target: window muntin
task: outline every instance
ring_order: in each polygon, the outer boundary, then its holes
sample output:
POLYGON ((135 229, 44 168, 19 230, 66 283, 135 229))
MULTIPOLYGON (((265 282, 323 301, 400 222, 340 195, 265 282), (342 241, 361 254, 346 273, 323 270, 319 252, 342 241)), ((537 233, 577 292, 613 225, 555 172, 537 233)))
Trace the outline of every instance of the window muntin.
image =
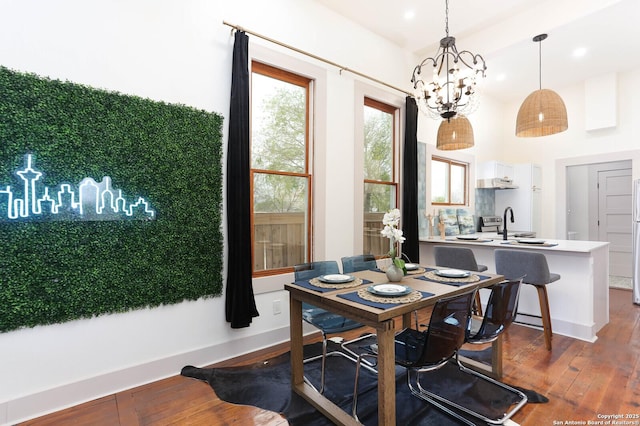
POLYGON ((251 170, 252 200, 251 204, 253 257, 253 276, 268 275, 291 271, 294 264, 306 262, 310 258, 311 236, 311 177, 309 163, 309 111, 311 87, 311 80, 307 78, 257 62, 252 62, 251 106, 251 170))
POLYGON ((467 177, 468 173, 468 164, 440 157, 434 156, 431 161, 431 193, 432 197, 431 201, 433 205, 451 205, 455 206, 462 205, 466 205, 468 201, 468 181, 467 177))

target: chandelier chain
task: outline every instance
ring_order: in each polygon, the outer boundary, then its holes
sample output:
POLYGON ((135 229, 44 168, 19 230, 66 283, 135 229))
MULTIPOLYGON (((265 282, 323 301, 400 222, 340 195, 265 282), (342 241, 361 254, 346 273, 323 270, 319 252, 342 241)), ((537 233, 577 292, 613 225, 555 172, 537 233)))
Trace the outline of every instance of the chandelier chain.
POLYGON ((445 7, 445 29, 446 35, 448 38, 449 34, 449 21, 448 17, 449 13, 449 1, 447 0, 445 2, 446 6, 445 7))

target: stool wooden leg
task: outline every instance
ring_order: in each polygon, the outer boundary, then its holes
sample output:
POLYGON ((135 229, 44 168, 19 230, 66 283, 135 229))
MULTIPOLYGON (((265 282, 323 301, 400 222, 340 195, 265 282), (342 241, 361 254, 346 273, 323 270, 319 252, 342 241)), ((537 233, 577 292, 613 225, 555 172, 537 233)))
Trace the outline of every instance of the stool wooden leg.
POLYGON ((538 294, 542 320, 546 349, 551 350, 552 348, 552 326, 550 316, 548 298, 547 290, 545 285, 538 285, 536 287, 538 294))

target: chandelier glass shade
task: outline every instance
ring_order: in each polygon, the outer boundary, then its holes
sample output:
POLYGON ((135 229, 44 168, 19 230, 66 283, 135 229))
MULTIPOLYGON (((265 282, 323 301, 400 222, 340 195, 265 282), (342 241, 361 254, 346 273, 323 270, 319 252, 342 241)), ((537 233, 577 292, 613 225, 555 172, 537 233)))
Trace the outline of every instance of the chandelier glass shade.
POLYGON ((518 112, 516 123, 516 136, 521 137, 538 137, 550 135, 562 132, 568 129, 568 123, 566 107, 562 99, 554 90, 542 89, 541 80, 541 42, 548 37, 546 34, 540 34, 532 39, 540 44, 539 75, 539 89, 531 93, 523 102, 518 112))
POLYGON ((450 119, 459 113, 467 115, 473 112, 477 108, 479 95, 477 87, 478 80, 485 77, 486 65, 482 56, 466 50, 458 51, 455 42, 455 37, 449 36, 448 19, 448 0, 446 0, 446 19, 445 28, 446 36, 440 40, 440 48, 435 56, 426 58, 418 65, 414 69, 411 81, 414 87, 414 94, 419 109, 425 114, 434 118, 450 119))
POLYGON ((461 114, 457 114, 455 117, 447 119, 443 119, 438 129, 437 142, 437 149, 442 150, 456 150, 469 148, 474 146, 474 138, 472 126, 467 118, 461 114))

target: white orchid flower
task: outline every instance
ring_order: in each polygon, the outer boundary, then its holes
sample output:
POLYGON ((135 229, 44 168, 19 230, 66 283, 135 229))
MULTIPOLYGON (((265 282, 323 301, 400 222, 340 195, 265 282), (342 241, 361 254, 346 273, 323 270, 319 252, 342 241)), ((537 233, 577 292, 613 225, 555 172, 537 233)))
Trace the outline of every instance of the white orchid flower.
POLYGON ((403 231, 398 228, 401 217, 400 209, 395 208, 384 214, 382 222, 384 227, 381 231, 382 235, 390 240, 390 249, 388 254, 392 261, 393 265, 403 270, 405 275, 407 274, 404 261, 397 257, 396 247, 396 243, 403 243, 406 239, 403 235, 403 231))

